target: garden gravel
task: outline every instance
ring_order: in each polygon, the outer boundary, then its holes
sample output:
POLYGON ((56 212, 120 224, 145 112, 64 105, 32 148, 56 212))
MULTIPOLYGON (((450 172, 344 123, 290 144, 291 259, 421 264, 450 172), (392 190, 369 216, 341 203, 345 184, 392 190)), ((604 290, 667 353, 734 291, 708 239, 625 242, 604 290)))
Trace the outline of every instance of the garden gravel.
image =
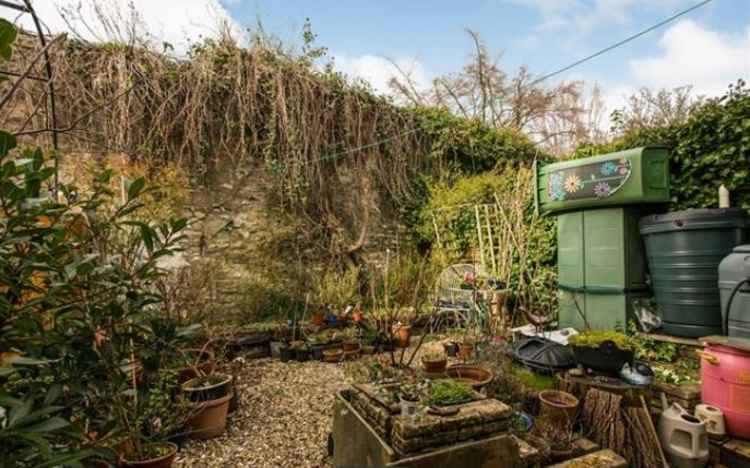
POLYGON ((220 437, 205 441, 188 441, 178 454, 176 466, 181 468, 216 467, 326 467, 330 465, 327 455, 327 439, 331 428, 334 398, 337 392, 351 384, 345 374, 343 365, 317 362, 286 363, 273 359, 256 359, 234 364, 239 368, 238 380, 241 398, 241 407, 229 420, 227 431, 220 437))

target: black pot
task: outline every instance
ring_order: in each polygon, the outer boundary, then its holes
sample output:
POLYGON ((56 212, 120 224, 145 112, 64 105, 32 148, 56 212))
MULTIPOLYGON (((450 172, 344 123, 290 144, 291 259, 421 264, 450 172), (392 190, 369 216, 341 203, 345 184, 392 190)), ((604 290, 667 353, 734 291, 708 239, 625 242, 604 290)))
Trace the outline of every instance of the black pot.
POLYGON ((619 373, 625 363, 632 365, 635 353, 631 350, 623 350, 616 346, 614 342, 610 341, 604 341, 597 347, 577 346, 573 346, 573 349, 577 363, 581 365, 585 368, 611 373, 619 373))
POLYGON ((387 341, 383 341, 380 345, 380 349, 384 352, 390 352, 395 351, 396 347, 396 344, 394 340, 385 340, 387 341))
POLYGON ((446 355, 450 357, 454 357, 457 355, 459 347, 457 343, 453 342, 448 342, 450 343, 445 343, 443 344, 446 355))
POLYGON ((279 356, 281 361, 284 362, 288 362, 294 358, 294 350, 290 348, 285 346, 285 347, 280 348, 280 352, 279 356))
POLYGON ((300 362, 305 362, 309 360, 310 360, 311 355, 311 351, 307 348, 299 348, 294 350, 294 354, 295 360, 299 361, 300 362))
POLYGON ((315 345, 310 348, 311 359, 313 360, 322 361, 323 359, 323 351, 327 348, 323 345, 315 345))

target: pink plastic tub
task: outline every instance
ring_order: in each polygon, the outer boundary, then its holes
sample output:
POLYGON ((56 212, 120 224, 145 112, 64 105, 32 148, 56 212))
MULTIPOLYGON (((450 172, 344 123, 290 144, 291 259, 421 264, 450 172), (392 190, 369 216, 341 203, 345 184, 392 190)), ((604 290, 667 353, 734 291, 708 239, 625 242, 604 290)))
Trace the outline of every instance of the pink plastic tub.
POLYGON ((703 402, 720 408, 724 412, 727 432, 729 435, 745 439, 750 439, 750 352, 722 345, 707 343, 701 355, 702 398, 703 402))

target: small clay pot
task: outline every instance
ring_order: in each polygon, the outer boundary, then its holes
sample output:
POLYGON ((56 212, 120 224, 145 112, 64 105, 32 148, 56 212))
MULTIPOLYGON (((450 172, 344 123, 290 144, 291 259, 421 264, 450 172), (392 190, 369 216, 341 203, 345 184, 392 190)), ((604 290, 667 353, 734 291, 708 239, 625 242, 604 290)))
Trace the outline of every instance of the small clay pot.
POLYGON ((392 330, 396 341, 396 345, 400 348, 408 348, 411 339, 412 329, 411 325, 394 325, 392 330))
POLYGON ((356 323, 362 322, 364 320, 364 316, 363 312, 359 311, 356 311, 352 313, 352 320, 356 323))
POLYGON ((318 326, 323 326, 325 323, 325 315, 322 313, 314 313, 311 317, 311 321, 313 325, 318 326))
POLYGON ((425 357, 422 357, 422 362, 425 372, 430 373, 441 373, 445 371, 447 364, 447 359, 444 357, 437 359, 433 359, 431 360, 425 357))
POLYGON ((460 359, 465 361, 470 359, 473 356, 475 347, 474 343, 459 343, 458 356, 460 359))
POLYGON ((336 363, 341 361, 343 357, 343 350, 339 349, 331 349, 323 351, 323 361, 331 363, 336 363))
MULTIPOLYGON (((162 442, 164 443, 150 444, 154 446, 163 446, 168 449, 167 453, 159 457, 147 460, 135 461, 131 461, 124 458, 120 459, 120 465, 125 468, 170 468, 174 461, 178 448, 176 444, 169 442, 162 442)), ((102 466, 109 466, 107 463, 102 466)))
POLYGON ((540 419, 545 419, 553 424, 565 425, 562 427, 570 427, 575 420, 579 403, 578 398, 571 394, 566 392, 555 390, 545 390, 538 393, 538 397, 541 405, 540 410, 540 419))
POLYGON ((344 341, 342 345, 343 347, 343 351, 346 352, 358 351, 360 347, 359 343, 355 341, 344 341))
POLYGON ((189 417, 186 424, 189 432, 189 437, 193 439, 208 439, 216 437, 224 433, 226 427, 229 404, 233 394, 228 394, 221 398, 198 403, 195 407, 195 413, 189 417))

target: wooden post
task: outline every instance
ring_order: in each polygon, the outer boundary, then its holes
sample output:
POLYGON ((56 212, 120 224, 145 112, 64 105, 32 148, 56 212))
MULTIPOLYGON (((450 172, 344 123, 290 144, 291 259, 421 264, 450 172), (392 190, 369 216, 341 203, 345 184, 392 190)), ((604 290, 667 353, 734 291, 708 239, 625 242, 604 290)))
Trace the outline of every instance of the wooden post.
POLYGON ((489 247, 490 255, 491 260, 493 269, 493 275, 497 274, 497 266, 494 249, 494 246, 491 229, 491 223, 489 210, 489 206, 485 204, 484 207, 485 216, 487 224, 487 231, 489 247))
POLYGON ((485 266, 484 245, 482 236, 481 223, 478 204, 474 206, 475 212, 476 223, 478 238, 479 246, 481 263, 483 268, 485 266))

